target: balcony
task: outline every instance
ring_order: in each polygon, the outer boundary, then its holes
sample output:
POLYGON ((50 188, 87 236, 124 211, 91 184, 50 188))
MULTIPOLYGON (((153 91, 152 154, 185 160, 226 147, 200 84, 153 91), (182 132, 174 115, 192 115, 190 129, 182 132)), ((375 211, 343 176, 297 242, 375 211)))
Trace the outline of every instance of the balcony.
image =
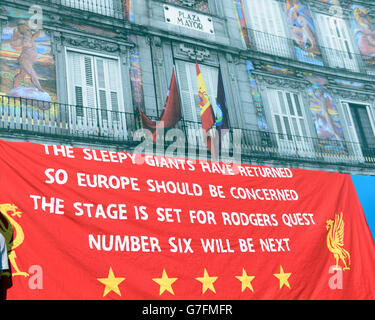
MULTIPOLYGON (((119 146, 125 149, 137 146, 141 142, 135 138, 135 133, 140 126, 137 116, 132 113, 110 111, 58 103, 53 103, 27 99, 10 97, 0 95, 0 133, 2 137, 18 138, 22 140, 33 138, 51 139, 66 142, 82 142, 86 144, 96 144, 96 143, 119 146)), ((240 150, 242 158, 245 162, 257 160, 262 161, 298 162, 300 163, 324 165, 330 164, 375 169, 375 149, 367 149, 354 142, 325 140, 314 138, 297 136, 243 129, 232 128, 225 137, 225 144, 229 146, 230 154, 234 149, 240 150)), ((201 124, 182 119, 176 126, 185 137, 185 151, 191 151, 191 144, 187 143, 194 141, 193 147, 198 155, 198 150, 207 150, 201 136, 201 124)), ((165 140, 165 147, 172 143, 165 140)))
POLYGON ((123 11, 122 0, 37 0, 41 2, 45 2, 48 5, 54 4, 55 5, 71 8, 82 11, 90 12, 93 13, 118 19, 123 19, 123 11))
MULTIPOLYGON (((275 56, 302 62, 319 65, 320 64, 309 55, 303 56, 300 52, 298 57, 295 47, 296 45, 292 39, 281 37, 271 34, 251 29, 248 29, 250 40, 250 49, 256 51, 275 56)), ((365 73, 367 72, 364 60, 370 60, 374 57, 367 57, 360 54, 348 51, 342 51, 326 47, 320 46, 319 47, 321 54, 320 65, 336 69, 340 69, 348 71, 365 73)))

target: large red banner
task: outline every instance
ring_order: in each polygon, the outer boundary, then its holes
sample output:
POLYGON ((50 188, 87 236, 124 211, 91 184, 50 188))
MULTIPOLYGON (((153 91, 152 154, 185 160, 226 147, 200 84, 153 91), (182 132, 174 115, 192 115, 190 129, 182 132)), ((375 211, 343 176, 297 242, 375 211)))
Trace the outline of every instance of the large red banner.
POLYGON ((360 203, 349 175, 306 170, 229 164, 133 154, 129 153, 69 147, 0 141, 0 210, 2 214, 0 229, 7 239, 13 284, 8 291, 8 299, 216 299, 375 299, 375 247, 360 203))

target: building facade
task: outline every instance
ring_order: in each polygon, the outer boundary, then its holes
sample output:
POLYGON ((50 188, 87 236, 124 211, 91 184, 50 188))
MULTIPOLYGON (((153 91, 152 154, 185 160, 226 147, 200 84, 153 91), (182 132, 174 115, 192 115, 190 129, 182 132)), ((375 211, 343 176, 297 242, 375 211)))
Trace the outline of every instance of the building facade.
MULTIPOLYGON (((172 72, 176 70, 183 116, 176 126, 185 133, 186 143, 197 137, 190 137, 190 129, 201 129, 197 77, 194 63, 198 61, 215 114, 219 71, 222 75, 230 130, 227 137, 230 150, 240 146, 242 162, 268 165, 297 167, 373 175, 375 171, 375 9, 371 1, 339 0, 63 0, 7 1, 0 0, 1 47, 0 52, 0 126, 1 138, 10 140, 73 145, 132 151, 140 144, 134 133, 140 128, 139 109, 152 119, 159 119, 165 104, 172 72), (240 144, 233 134, 240 129, 240 144)), ((207 148, 198 136, 197 148, 207 148)))

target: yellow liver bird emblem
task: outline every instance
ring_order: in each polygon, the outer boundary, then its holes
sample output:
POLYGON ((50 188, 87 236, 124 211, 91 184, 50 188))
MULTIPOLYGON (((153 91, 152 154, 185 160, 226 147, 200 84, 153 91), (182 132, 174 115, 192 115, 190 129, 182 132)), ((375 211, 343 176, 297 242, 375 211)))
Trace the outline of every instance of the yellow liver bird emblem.
POLYGON ((16 205, 12 204, 0 204, 0 231, 3 235, 6 241, 7 248, 8 252, 9 261, 14 270, 11 275, 9 272, 2 272, 2 275, 9 276, 30 276, 27 272, 20 271, 16 261, 16 249, 23 243, 24 239, 24 234, 22 228, 15 218, 21 218, 22 214, 19 210, 16 205))
POLYGON ((339 258, 344 265, 343 270, 350 270, 349 264, 351 264, 349 252, 343 248, 344 244, 344 226, 343 213, 339 214, 335 214, 335 220, 326 220, 326 227, 328 232, 327 237, 327 246, 329 250, 333 255, 336 260, 336 269, 338 269, 339 258))

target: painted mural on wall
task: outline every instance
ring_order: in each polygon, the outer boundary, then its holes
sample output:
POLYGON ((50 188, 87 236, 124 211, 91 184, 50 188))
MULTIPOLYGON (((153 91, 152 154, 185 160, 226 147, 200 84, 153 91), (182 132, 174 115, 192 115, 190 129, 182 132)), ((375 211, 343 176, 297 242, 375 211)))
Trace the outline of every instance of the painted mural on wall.
POLYGON ((131 22, 134 22, 133 5, 133 1, 135 0, 123 0, 124 15, 125 19, 126 19, 131 22))
POLYGON ((355 39, 362 56, 363 60, 370 66, 375 66, 375 24, 369 16, 368 9, 360 5, 351 5, 352 13, 352 21, 355 39))
POLYGON ((318 44, 315 25, 310 12, 307 6, 299 0, 286 0, 287 18, 287 22, 292 34, 292 40, 294 41, 297 59, 302 62, 323 66, 323 59, 318 44))
POLYGON ((255 108, 258 128, 262 131, 268 131, 269 129, 266 118, 264 106, 257 84, 252 72, 254 70, 254 66, 250 60, 247 60, 246 63, 247 70, 249 78, 249 80, 251 91, 252 98, 255 108))
POLYGON ((262 66, 261 64, 261 68, 269 72, 280 75, 295 75, 295 71, 292 70, 288 68, 278 66, 267 64, 263 64, 262 66))
POLYGON ((200 11, 204 13, 208 13, 210 12, 209 7, 208 0, 166 0, 169 2, 173 4, 176 4, 197 10, 198 11, 200 11))
POLYGON ((352 81, 340 79, 334 79, 333 82, 343 87, 349 88, 352 89, 363 89, 365 88, 365 84, 361 82, 352 81))
POLYGON ((329 4, 338 5, 339 5, 339 0, 320 0, 318 1, 324 2, 329 4))
POLYGON ((312 84, 307 91, 309 98, 309 104, 315 126, 316 132, 322 146, 326 149, 335 149, 344 150, 344 146, 343 144, 344 138, 342 126, 337 108, 335 104, 332 96, 327 90, 328 79, 310 74, 304 75, 308 81, 312 84))
POLYGON ((240 29, 240 33, 243 44, 247 47, 250 47, 250 42, 248 34, 246 22, 244 12, 242 1, 243 0, 233 0, 236 15, 238 23, 240 29))
MULTIPOLYGON (((44 101, 49 102, 57 102, 55 62, 51 50, 51 42, 50 38, 43 29, 37 30, 33 30, 29 22, 31 15, 28 11, 21 10, 8 7, 0 7, 0 12, 4 15, 8 16, 8 24, 3 28, 1 36, 0 59, 0 94, 15 97, 19 97, 44 101)), ((41 108, 49 108, 50 104, 36 104, 41 108)))
MULTIPOLYGON (((137 39, 135 35, 130 35, 129 40, 134 43, 134 47, 130 53, 130 75, 132 95, 133 105, 134 111, 137 113, 139 109, 144 111, 144 102, 143 87, 141 69, 139 50, 137 42, 137 39)), ((140 122, 136 124, 140 127, 141 126, 140 122)), ((136 120, 139 121, 139 119, 136 120)))

